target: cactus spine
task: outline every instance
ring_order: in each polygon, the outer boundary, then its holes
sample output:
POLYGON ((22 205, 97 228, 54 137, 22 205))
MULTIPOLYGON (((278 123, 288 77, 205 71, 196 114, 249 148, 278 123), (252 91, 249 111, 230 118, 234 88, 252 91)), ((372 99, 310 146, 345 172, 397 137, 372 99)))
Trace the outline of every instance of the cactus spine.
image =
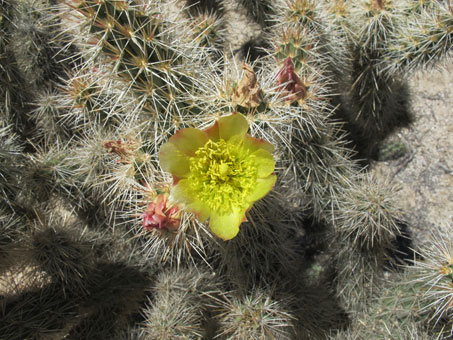
MULTIPOLYGON (((11 339, 51 337, 74 339, 296 339, 357 338, 394 336, 420 338, 433 336, 448 338, 451 332, 451 234, 433 241, 433 247, 402 274, 389 270, 391 251, 401 234, 401 214, 393 199, 395 187, 372 176, 355 161, 343 129, 344 123, 368 129, 357 149, 368 156, 396 123, 388 114, 390 106, 405 107, 391 92, 400 89, 400 74, 444 55, 449 44, 449 7, 417 1, 396 6, 390 1, 366 0, 357 5, 338 0, 327 3, 301 0, 270 2, 243 2, 266 28, 262 32, 269 48, 254 62, 242 63, 223 50, 225 14, 219 1, 174 3, 163 1, 83 0, 55 6, 39 5, 39 11, 27 10, 29 3, 1 2, 0 71, 5 86, 0 89, 0 231, 1 335, 11 339), (225 161, 221 165, 206 146, 231 140, 252 151, 263 178, 279 178, 269 194, 259 200, 248 200, 238 236, 225 242, 196 217, 203 214, 176 200, 176 182, 185 180, 164 171, 163 158, 181 174, 207 162, 194 163, 201 153, 212 162, 211 181, 225 180, 234 167, 225 161), (425 49, 402 47, 401 36, 423 30, 425 49), (240 117, 242 131, 247 124, 247 138, 235 140, 234 125, 217 126, 227 117, 240 117), (159 150, 172 141, 178 152, 194 151, 188 158, 159 156, 159 150), (18 90, 25 78, 33 93, 29 98, 18 90), (27 31, 16 30, 11 17, 22 24, 32 17, 27 31), (191 149, 204 136, 210 140, 195 151, 191 149), (178 144, 178 137, 199 136, 178 144), (412 53, 406 64, 399 53, 412 53), (437 13, 429 29, 427 16, 437 13), (31 51, 17 46, 39 46, 31 51)), ((247 159, 241 153, 235 161, 247 159)))

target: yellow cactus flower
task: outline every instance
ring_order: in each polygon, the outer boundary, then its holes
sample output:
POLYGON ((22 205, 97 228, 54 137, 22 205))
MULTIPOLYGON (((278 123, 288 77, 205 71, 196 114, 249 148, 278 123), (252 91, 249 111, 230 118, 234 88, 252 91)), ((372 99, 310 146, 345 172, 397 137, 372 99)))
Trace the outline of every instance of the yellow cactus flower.
POLYGON ((174 200, 185 205, 185 209, 194 213, 201 222, 208 219, 212 232, 224 240, 229 240, 236 236, 239 231, 239 226, 245 219, 245 212, 250 209, 254 202, 265 196, 274 186, 276 179, 274 172, 275 162, 272 153, 274 149, 273 145, 263 140, 257 139, 247 134, 249 126, 247 120, 243 115, 236 113, 229 116, 222 117, 206 130, 187 128, 179 130, 161 148, 159 152, 159 158, 162 169, 171 173, 174 179, 174 185, 171 190, 171 194, 174 200))

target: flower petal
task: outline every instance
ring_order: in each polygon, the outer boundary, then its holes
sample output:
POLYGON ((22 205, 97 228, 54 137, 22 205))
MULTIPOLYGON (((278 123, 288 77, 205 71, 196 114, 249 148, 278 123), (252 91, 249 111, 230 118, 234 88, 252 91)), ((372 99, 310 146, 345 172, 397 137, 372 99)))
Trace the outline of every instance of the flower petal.
POLYGON ((251 203, 252 203, 260 199, 266 195, 273 187, 276 181, 277 177, 276 175, 271 175, 265 178, 258 178, 256 181, 256 186, 252 192, 248 195, 247 200, 251 203))
POLYGON ((244 139, 244 146, 253 152, 259 149, 263 149, 269 151, 267 152, 273 153, 274 151, 274 145, 262 139, 259 139, 246 135, 244 139))
POLYGON ((197 218, 200 222, 202 222, 206 221, 209 217, 211 213, 211 211, 206 205, 201 202, 197 201, 187 205, 187 210, 195 214, 197 218))
POLYGON ((263 149, 259 149, 252 154, 256 157, 255 163, 257 167, 257 174, 258 178, 268 177, 270 175, 274 172, 275 166, 275 161, 272 155, 268 151, 263 149))
POLYGON ((208 135, 208 136, 210 140, 212 140, 215 142, 219 140, 220 139, 219 130, 219 125, 218 121, 215 121, 215 122, 213 125, 203 131, 208 135))
POLYGON ((237 113, 233 113, 232 115, 220 118, 218 121, 219 127, 219 137, 227 141, 234 136, 244 137, 246 134, 249 128, 247 120, 242 114, 237 113))
POLYGON ((213 233, 219 237, 224 240, 229 240, 235 237, 239 231, 239 226, 244 219, 245 215, 245 211, 239 210, 226 215, 217 215, 215 214, 211 215, 209 224, 211 229, 213 233))
POLYGON ((163 170, 172 173, 174 177, 181 178, 186 176, 190 172, 189 165, 189 157, 182 153, 174 144, 167 142, 160 147, 159 154, 159 163, 163 170))
POLYGON ((186 179, 182 179, 175 185, 173 187, 171 191, 171 199, 178 203, 182 203, 184 204, 189 203, 192 199, 191 195, 190 194, 190 190, 189 181, 186 179))
POLYGON ((178 131, 170 138, 168 142, 174 145, 183 153, 189 156, 194 156, 195 151, 204 146, 209 139, 207 134, 203 131, 198 129, 192 128, 185 128, 178 131))
POLYGON ((189 181, 186 179, 182 179, 173 187, 171 192, 173 201, 174 200, 177 202, 185 204, 185 210, 189 211, 195 214, 200 222, 203 222, 209 218, 211 211, 206 205, 199 201, 198 201, 196 197, 193 197, 193 194, 191 193, 189 181))

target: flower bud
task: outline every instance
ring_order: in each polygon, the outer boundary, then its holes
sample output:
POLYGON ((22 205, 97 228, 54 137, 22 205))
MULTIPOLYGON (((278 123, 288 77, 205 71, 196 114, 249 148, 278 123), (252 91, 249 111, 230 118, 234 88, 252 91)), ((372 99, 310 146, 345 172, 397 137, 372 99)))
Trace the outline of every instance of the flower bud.
POLYGON ((158 194, 151 204, 150 203, 146 211, 141 215, 143 218, 143 226, 145 230, 159 229, 160 230, 166 229, 169 230, 175 230, 179 227, 180 223, 180 217, 181 213, 179 208, 175 205, 170 204, 168 200, 169 193, 164 193, 162 194, 158 194))

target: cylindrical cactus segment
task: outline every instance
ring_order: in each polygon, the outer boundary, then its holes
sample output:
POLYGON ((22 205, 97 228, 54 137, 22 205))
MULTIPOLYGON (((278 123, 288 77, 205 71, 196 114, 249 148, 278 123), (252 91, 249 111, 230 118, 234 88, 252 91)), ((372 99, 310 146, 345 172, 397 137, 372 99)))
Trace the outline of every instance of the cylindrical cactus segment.
POLYGON ((152 104, 146 107, 155 112, 165 111, 169 109, 179 113, 191 105, 176 100, 180 94, 191 90, 193 85, 191 78, 184 69, 184 60, 183 53, 170 44, 167 37, 169 29, 158 12, 143 6, 133 5, 126 1, 107 0, 100 1, 85 0, 73 7, 87 20, 90 33, 94 34, 102 51, 114 61, 114 73, 128 83, 136 95, 152 104))
POLYGON ((304 66, 306 66, 309 62, 313 63, 316 59, 316 47, 317 41, 307 30, 301 27, 292 27, 290 26, 284 30, 280 41, 275 41, 276 51, 275 55, 278 60, 284 60, 288 58, 291 58, 294 67, 297 72, 304 66))
POLYGON ((431 2, 428 4, 424 4, 414 9, 409 3, 404 9, 407 13, 403 16, 404 22, 400 25, 400 29, 391 36, 389 47, 386 51, 386 59, 390 60, 390 68, 392 72, 405 72, 413 70, 420 67, 424 68, 431 66, 449 53, 453 47, 453 11, 450 5, 442 4, 435 2, 431 2))
POLYGON ((197 42, 199 46, 213 49, 215 51, 220 49, 223 45, 225 39, 223 29, 223 20, 214 14, 210 13, 202 13, 198 15, 193 17, 193 21, 190 26, 191 26, 193 33, 193 39, 197 42))
POLYGON ((227 297, 222 307, 222 313, 219 317, 220 330, 220 334, 226 338, 231 340, 250 339, 278 339, 287 340, 291 339, 292 322, 295 317, 285 310, 281 305, 280 301, 275 300, 269 295, 269 292, 256 291, 247 296, 235 297, 227 297))
POLYGON ((316 11, 315 4, 312 0, 289 0, 287 3, 286 19, 291 23, 301 24, 301 25, 310 27, 312 25, 317 21, 316 15, 317 15, 316 11))
POLYGON ((414 281, 422 285, 422 296, 418 299, 421 306, 421 311, 427 315, 428 323, 428 327, 444 335, 451 335, 453 331, 453 237, 450 226, 447 225, 439 234, 432 233, 430 243, 422 247, 420 251, 420 256, 414 260, 414 265, 406 268, 412 276, 414 281))
POLYGON ((400 21, 396 10, 391 1, 379 2, 366 0, 351 9, 351 16, 348 21, 351 31, 348 35, 351 60, 350 65, 349 84, 350 88, 342 98, 346 104, 340 112, 345 115, 344 119, 348 122, 351 130, 351 136, 354 140, 361 157, 370 159, 376 156, 378 144, 390 133, 398 127, 404 126, 411 122, 412 118, 408 109, 406 89, 395 75, 389 71, 389 60, 385 56, 390 43, 390 37, 397 31, 400 21))
POLYGON ((337 235, 351 243, 355 249, 361 250, 365 249, 370 251, 374 248, 391 248, 392 243, 399 234, 398 219, 400 212, 395 206, 394 198, 398 188, 389 184, 374 176, 368 174, 364 174, 357 178, 355 182, 348 187, 345 185, 342 191, 341 200, 339 200, 334 222, 337 235))

